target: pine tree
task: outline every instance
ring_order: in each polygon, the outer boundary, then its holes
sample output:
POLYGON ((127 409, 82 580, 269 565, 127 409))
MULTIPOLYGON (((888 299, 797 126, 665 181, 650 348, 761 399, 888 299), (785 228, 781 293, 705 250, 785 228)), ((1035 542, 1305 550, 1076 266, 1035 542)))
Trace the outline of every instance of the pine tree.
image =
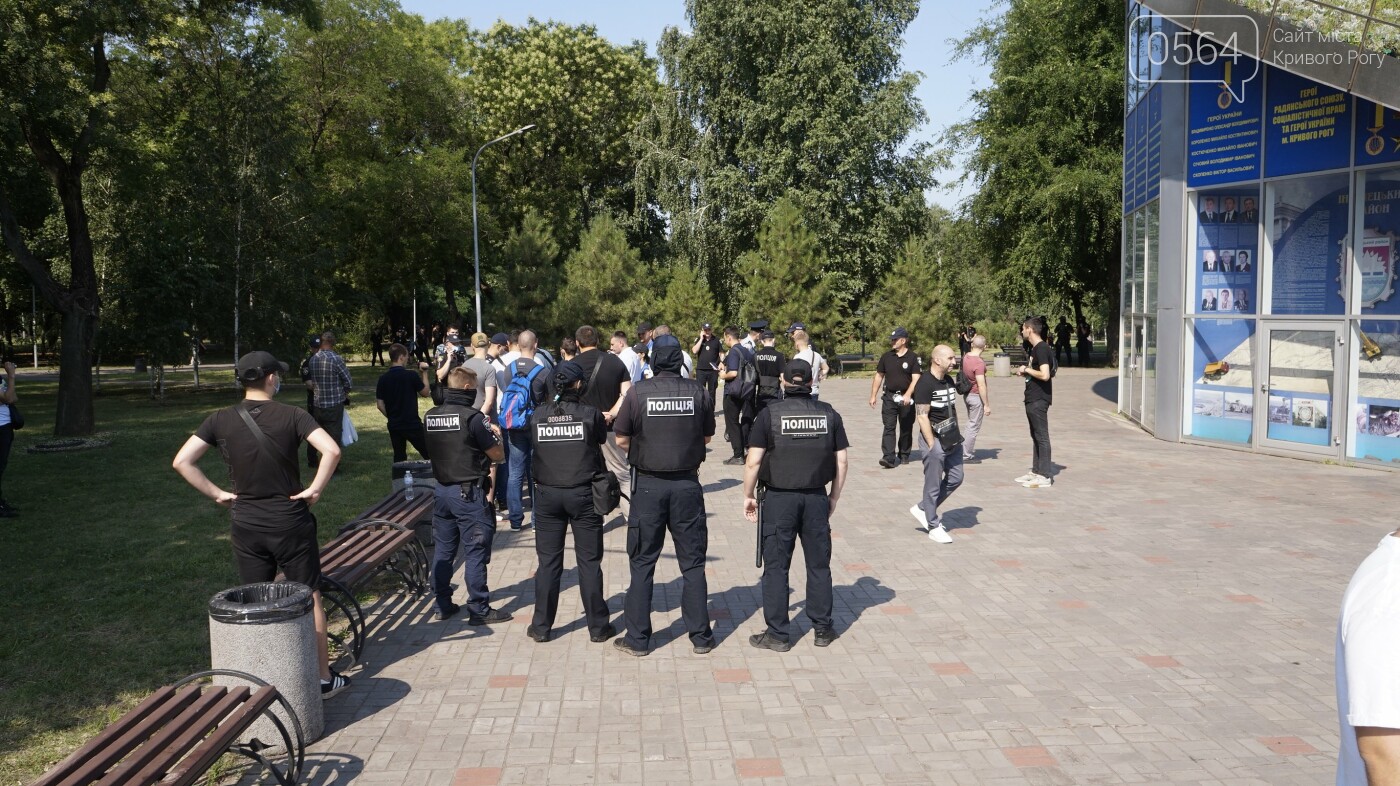
POLYGON ((650 282, 639 251, 629 245, 625 234, 611 215, 604 214, 595 218, 581 237, 579 247, 570 253, 564 267, 565 286, 560 289, 555 304, 555 324, 571 329, 583 324, 595 325, 600 331, 631 330, 656 304, 655 294, 648 291, 650 282))
POLYGON ((701 325, 706 322, 718 322, 719 315, 713 295, 706 281, 689 264, 678 262, 673 266, 659 316, 669 324, 684 343, 691 340, 690 335, 699 333, 701 325))
POLYGON ((834 301, 822 274, 826 267, 826 258, 816 234, 809 229, 804 220, 803 212, 792 200, 785 197, 775 204, 760 229, 757 249, 741 256, 738 267, 745 285, 741 317, 745 323, 758 319, 767 319, 775 332, 781 332, 794 322, 804 323, 813 336, 825 336, 839 322, 838 303, 834 301))
POLYGON ((532 208, 526 212, 520 228, 511 231, 498 254, 498 272, 495 279, 504 283, 495 296, 497 313, 492 319, 498 325, 510 325, 514 327, 528 327, 544 335, 551 335, 558 326, 552 318, 554 294, 561 286, 560 249, 543 217, 532 208))

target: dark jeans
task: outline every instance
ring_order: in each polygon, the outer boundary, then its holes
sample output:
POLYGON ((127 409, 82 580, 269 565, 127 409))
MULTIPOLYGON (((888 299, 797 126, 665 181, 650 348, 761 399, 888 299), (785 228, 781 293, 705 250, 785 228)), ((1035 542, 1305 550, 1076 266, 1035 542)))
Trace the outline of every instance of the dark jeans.
POLYGON ((408 444, 412 445, 422 458, 427 458, 426 454, 423 428, 408 430, 390 430, 389 434, 393 453, 393 463, 407 461, 407 454, 406 449, 408 444))
POLYGON ((1090 356, 1093 345, 1091 341, 1081 340, 1078 344, 1079 365, 1082 367, 1088 367, 1090 360, 1090 356))
POLYGON ((591 485, 568 488, 535 485, 535 547, 538 560, 538 568, 535 575, 535 608, 531 626, 535 631, 546 632, 552 628, 557 613, 564 554, 566 529, 572 528, 579 586, 588 627, 591 634, 601 635, 608 626, 610 613, 604 596, 602 571, 603 541, 602 518, 595 509, 591 485))
POLYGON ((454 485, 436 487, 433 521, 434 547, 434 588, 439 611, 452 608, 450 580, 453 566, 459 547, 465 550, 465 581, 468 591, 467 609, 471 615, 485 615, 489 610, 489 589, 487 581, 487 567, 490 562, 496 523, 486 504, 484 490, 478 487, 466 488, 454 485))
POLYGON ((1044 477, 1050 477, 1052 473, 1051 446, 1048 423, 1048 411, 1050 403, 1043 400, 1024 403, 1033 444, 1033 472, 1044 477))
MULTIPOLYGON (((317 422, 331 437, 338 446, 341 442, 343 431, 343 425, 344 405, 337 405, 330 407, 317 407, 314 412, 314 416, 317 422)), ((309 462, 313 467, 319 465, 319 452, 309 448, 309 462)))
POLYGON ((882 439, 882 455, 885 460, 893 462, 899 456, 906 456, 911 452, 913 433, 915 422, 915 409, 911 404, 897 405, 892 399, 892 393, 887 391, 882 401, 881 412, 884 429, 882 439), (898 427, 898 440, 896 449, 896 427, 898 427))
POLYGON ((718 403, 715 395, 718 384, 718 372, 713 370, 705 369, 700 369, 696 375, 696 380, 709 392, 712 406, 718 403))
POLYGON ((510 444, 510 450, 507 457, 509 470, 507 482, 506 497, 508 508, 508 519, 513 526, 522 524, 524 520, 522 486, 528 483, 532 502, 532 526, 534 521, 534 498, 535 494, 532 473, 532 458, 533 450, 529 429, 506 430, 510 444))
POLYGON ((625 597, 625 614, 628 643, 641 650, 648 650, 652 633, 651 618, 654 572, 664 544, 666 532, 670 532, 682 578, 681 606, 683 622, 693 645, 713 646, 714 640, 707 609, 707 581, 705 570, 708 536, 703 492, 696 474, 659 477, 638 472, 631 505, 626 544, 630 565, 631 582, 625 597))
POLYGON ((726 430, 734 457, 744 457, 746 449, 751 421, 745 420, 745 401, 725 395, 723 406, 726 426, 726 430))
POLYGON ((1055 356, 1058 363, 1061 352, 1063 352, 1066 364, 1072 364, 1073 358, 1070 342, 1067 340, 1055 343, 1055 356))
POLYGON ((783 641, 790 640, 789 589, 790 566, 797 539, 801 539, 806 567, 806 613, 815 630, 832 628, 833 591, 830 564, 832 545, 829 519, 830 505, 825 489, 805 491, 768 491, 763 503, 763 542, 764 564, 762 579, 762 592, 765 622, 770 635, 783 641))

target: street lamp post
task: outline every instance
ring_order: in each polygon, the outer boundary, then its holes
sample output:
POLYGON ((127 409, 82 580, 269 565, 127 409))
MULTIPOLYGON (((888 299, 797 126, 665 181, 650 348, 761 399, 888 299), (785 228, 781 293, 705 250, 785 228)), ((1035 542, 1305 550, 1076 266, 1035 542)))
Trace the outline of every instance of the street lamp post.
POLYGON ((476 169, 478 159, 482 152, 488 147, 511 137, 535 128, 535 124, 529 124, 490 141, 481 146, 473 157, 471 168, 472 190, 473 233, 475 284, 476 332, 482 332, 481 281, 479 257, 479 237, 477 216, 476 169))

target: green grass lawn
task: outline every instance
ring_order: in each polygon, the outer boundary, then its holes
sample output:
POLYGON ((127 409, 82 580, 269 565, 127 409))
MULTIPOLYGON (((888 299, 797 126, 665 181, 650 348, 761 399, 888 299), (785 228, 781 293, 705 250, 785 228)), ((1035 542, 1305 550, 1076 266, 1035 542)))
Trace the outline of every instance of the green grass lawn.
MULTIPOLYGON (((161 402, 150 401, 144 388, 105 385, 96 405, 98 431, 110 432, 111 446, 77 453, 29 454, 23 449, 51 437, 56 383, 19 381, 19 391, 28 426, 18 434, 4 483, 6 499, 23 510, 20 518, 0 520, 0 625, 6 632, 0 639, 0 784, 26 784, 159 686, 209 666, 206 603, 215 592, 238 584, 228 538, 228 514, 187 486, 169 466, 174 454, 207 414, 240 398, 228 372, 203 375, 204 391, 178 390, 161 402)), ((352 367, 358 387, 350 413, 362 439, 346 450, 341 469, 316 507, 323 543, 344 523, 389 491, 391 453, 383 419, 374 407, 372 387, 380 369, 352 367)), ((205 470, 217 483, 226 484, 226 471, 215 450, 204 461, 205 470)), ((287 384, 278 400, 304 406, 304 388, 287 384)))

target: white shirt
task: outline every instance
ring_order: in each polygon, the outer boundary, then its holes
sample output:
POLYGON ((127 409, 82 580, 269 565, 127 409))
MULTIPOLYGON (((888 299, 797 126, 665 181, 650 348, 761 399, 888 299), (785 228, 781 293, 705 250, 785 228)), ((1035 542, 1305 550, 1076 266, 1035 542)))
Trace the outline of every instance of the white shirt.
POLYGON ((821 355, 813 348, 810 345, 807 349, 797 352, 792 359, 802 359, 808 361, 813 370, 813 379, 810 386, 813 396, 818 395, 820 391, 820 384, 824 376, 821 368, 824 361, 821 355))
POLYGON ((1376 727, 1400 729, 1400 616, 1400 538, 1387 535, 1357 569, 1343 596, 1336 643, 1336 687, 1341 735, 1336 786, 1367 786, 1368 780, 1358 746, 1355 727, 1376 727))
POLYGON ((639 383, 643 378, 643 370, 640 356, 628 346, 621 352, 616 354, 628 369, 633 384, 639 383))
POLYGON ((753 338, 746 335, 739 343, 747 348, 751 351, 756 351, 756 346, 753 338))

